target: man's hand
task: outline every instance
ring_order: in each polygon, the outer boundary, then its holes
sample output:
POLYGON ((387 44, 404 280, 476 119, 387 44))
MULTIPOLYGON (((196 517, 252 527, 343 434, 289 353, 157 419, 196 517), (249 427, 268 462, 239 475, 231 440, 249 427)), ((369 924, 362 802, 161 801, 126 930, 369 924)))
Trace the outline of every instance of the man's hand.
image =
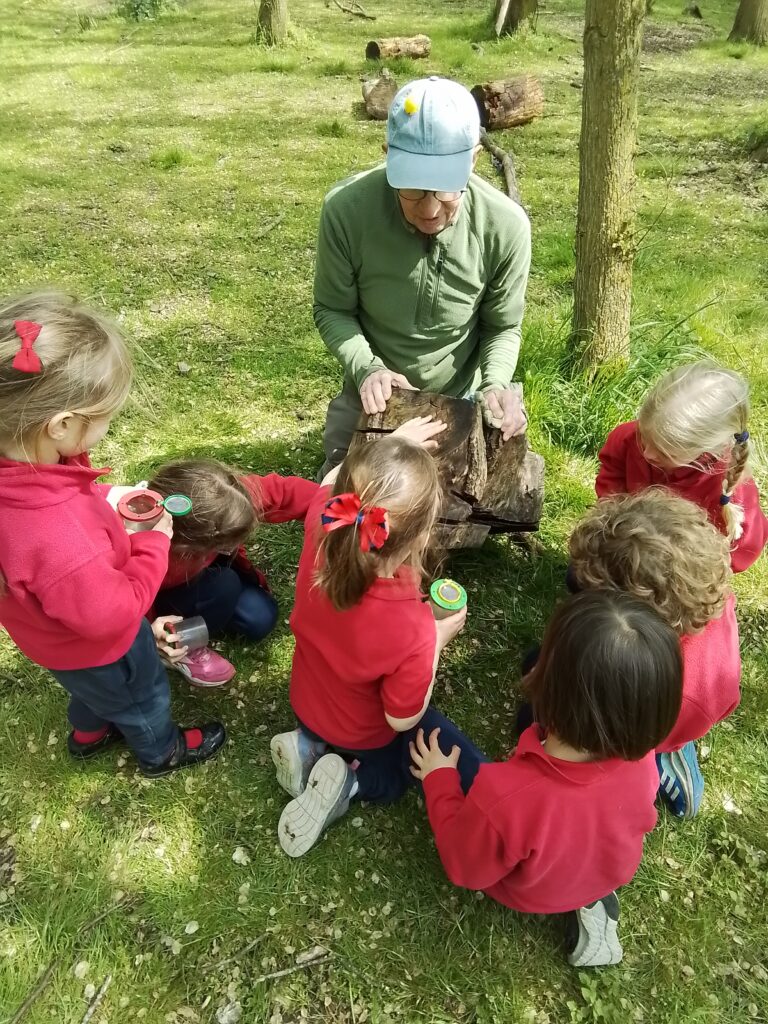
POLYGON ((445 767, 456 769, 460 755, 460 747, 453 745, 450 755, 443 754, 438 743, 439 728, 435 728, 430 735, 428 745, 425 741, 423 728, 418 730, 415 743, 411 741, 409 745, 412 760, 411 773, 422 782, 434 770, 445 767))
POLYGON ((439 442, 434 439, 436 435, 446 430, 448 425, 444 421, 436 420, 431 416, 415 417, 407 421, 393 431, 391 436, 405 437, 421 446, 427 450, 432 450, 438 447, 439 442))
POLYGON ((401 374, 393 373, 388 370, 377 370, 370 374, 364 381, 360 388, 360 396, 364 411, 369 415, 385 412, 386 404, 391 397, 393 388, 397 388, 414 391, 418 390, 401 374))
POLYGON ((491 388, 482 392, 485 410, 492 420, 492 425, 501 429, 503 442, 512 437, 522 435, 527 429, 528 421, 520 388, 491 388))

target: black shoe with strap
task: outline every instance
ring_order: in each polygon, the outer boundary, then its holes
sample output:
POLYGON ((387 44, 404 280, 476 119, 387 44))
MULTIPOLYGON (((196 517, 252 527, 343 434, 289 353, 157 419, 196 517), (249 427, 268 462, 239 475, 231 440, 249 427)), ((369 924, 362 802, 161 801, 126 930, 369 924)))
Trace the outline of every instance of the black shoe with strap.
POLYGON ((90 742, 79 742, 74 739, 74 732, 70 733, 67 740, 68 751, 72 757, 79 759, 86 760, 99 754, 106 749, 118 743, 123 741, 123 736, 115 726, 109 725, 108 729, 100 739, 90 742))
POLYGON ((175 748, 171 755, 163 762, 157 765, 147 765, 140 762, 139 766, 143 775, 149 778, 159 778, 183 768, 203 763, 216 755, 227 740, 226 728, 219 722, 210 722, 195 728, 202 734, 202 739, 199 745, 192 748, 188 746, 186 735, 191 729, 181 731, 175 748))

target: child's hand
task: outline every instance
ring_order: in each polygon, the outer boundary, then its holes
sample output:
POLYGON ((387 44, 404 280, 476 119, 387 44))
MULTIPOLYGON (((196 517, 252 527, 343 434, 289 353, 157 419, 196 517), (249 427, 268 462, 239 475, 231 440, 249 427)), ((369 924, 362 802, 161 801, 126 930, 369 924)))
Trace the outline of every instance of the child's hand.
POLYGON ((453 745, 450 755, 443 754, 438 743, 439 728, 435 728, 430 735, 428 745, 425 741, 423 728, 418 730, 415 743, 411 741, 409 745, 413 764, 410 769, 412 774, 422 782, 433 770, 445 767, 456 769, 460 755, 460 747, 453 745))
POLYGON ((152 531, 156 531, 164 534, 171 540, 173 536, 173 519, 170 513, 163 509, 163 513, 157 523, 152 527, 152 531))
POLYGON ((441 619, 436 619, 437 640, 440 651, 463 630, 466 624, 467 614, 467 606, 465 605, 462 609, 441 619))
POLYGON ((430 415, 412 418, 392 432, 392 436, 406 437, 428 450, 432 450, 438 447, 438 441, 432 439, 438 434, 446 430, 448 425, 430 415))
POLYGON ((166 629, 168 624, 182 621, 183 616, 171 615, 157 617, 151 624, 152 630, 158 650, 169 661, 173 663, 182 660, 188 651, 188 647, 178 648, 178 638, 166 629))

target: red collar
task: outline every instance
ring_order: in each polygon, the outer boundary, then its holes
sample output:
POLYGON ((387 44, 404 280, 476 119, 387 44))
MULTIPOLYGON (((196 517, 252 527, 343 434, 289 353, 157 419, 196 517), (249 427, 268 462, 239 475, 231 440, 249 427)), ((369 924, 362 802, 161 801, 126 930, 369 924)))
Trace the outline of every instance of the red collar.
POLYGON ((587 785, 619 769, 625 762, 618 758, 614 758, 585 762, 572 762, 550 756, 543 748, 542 743, 546 735, 542 727, 535 723, 521 734, 517 747, 512 758, 525 758, 530 757, 538 759, 548 771, 553 772, 569 782, 579 785, 587 785))

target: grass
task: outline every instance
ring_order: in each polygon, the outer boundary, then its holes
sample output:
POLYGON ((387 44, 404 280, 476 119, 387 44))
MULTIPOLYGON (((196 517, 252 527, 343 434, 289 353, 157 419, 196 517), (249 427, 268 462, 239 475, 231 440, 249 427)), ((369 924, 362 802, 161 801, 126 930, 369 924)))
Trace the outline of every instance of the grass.
MULTIPOLYGON (((548 487, 540 553, 533 558, 498 540, 455 558, 452 570, 470 589, 472 622, 440 672, 439 703, 495 757, 508 748, 521 650, 538 635, 561 589, 565 538, 591 497, 596 449, 610 426, 633 411, 648 382, 666 367, 704 350, 748 374, 754 394, 753 433, 759 441, 768 425, 766 175, 748 159, 748 138, 764 132, 768 53, 726 43, 733 3, 707 0, 704 26, 681 14, 681 0, 656 0, 642 62, 638 187, 641 248, 636 266, 633 363, 626 374, 587 384, 564 373, 573 261, 581 66, 581 5, 574 0, 547 0, 535 29, 497 43, 488 33, 488 0, 418 4, 368 2, 375 26, 309 0, 291 0, 294 33, 285 51, 263 51, 252 44, 256 8, 229 0, 192 1, 154 21, 128 24, 102 4, 53 0, 24 7, 2 0, 0 158, 5 290, 57 282, 114 309, 136 342, 140 381, 135 398, 94 457, 131 482, 168 456, 203 452, 255 470, 312 474, 320 459, 323 410, 339 384, 339 370, 318 340, 311 321, 312 261, 319 203, 332 182, 379 159, 383 130, 355 115, 367 39, 424 29, 434 40, 429 60, 389 62, 398 79, 452 70, 467 86, 527 69, 541 77, 547 116, 500 139, 516 153, 522 193, 534 226, 534 256, 520 370, 533 420, 532 441, 547 459, 548 487)), ((768 1020, 765 958, 768 672, 764 563, 737 580, 743 636, 744 692, 741 708, 709 737, 704 812, 685 827, 662 816, 638 876, 624 894, 624 965, 591 975, 569 971, 561 960, 557 921, 522 917, 446 884, 417 799, 338 824, 310 857, 291 863, 277 850, 275 828, 282 802, 271 771, 266 740, 290 721, 286 695, 292 643, 285 623, 263 646, 227 645, 239 677, 225 692, 197 693, 173 682, 178 718, 222 717, 230 727, 232 742, 220 761, 185 777, 149 784, 110 756, 81 769, 66 759, 65 699, 52 680, 3 642, 0 651, 0 1021, 8 1021, 47 964, 56 963, 51 986, 27 1015, 27 1024, 79 1024, 90 992, 110 972, 114 978, 96 1020, 154 1024, 227 1021, 222 1008, 240 1002, 243 1022, 554 1024, 583 1021, 706 1024, 768 1020), (272 981, 254 982, 318 943, 334 951, 331 963, 272 981), (120 899, 129 901, 84 934, 82 925, 120 899), (238 961, 223 963, 260 935, 261 941, 238 961), (236 847, 247 850, 249 864, 233 863, 236 847)), ((262 529, 254 545, 288 616, 300 534, 293 526, 262 529)))

